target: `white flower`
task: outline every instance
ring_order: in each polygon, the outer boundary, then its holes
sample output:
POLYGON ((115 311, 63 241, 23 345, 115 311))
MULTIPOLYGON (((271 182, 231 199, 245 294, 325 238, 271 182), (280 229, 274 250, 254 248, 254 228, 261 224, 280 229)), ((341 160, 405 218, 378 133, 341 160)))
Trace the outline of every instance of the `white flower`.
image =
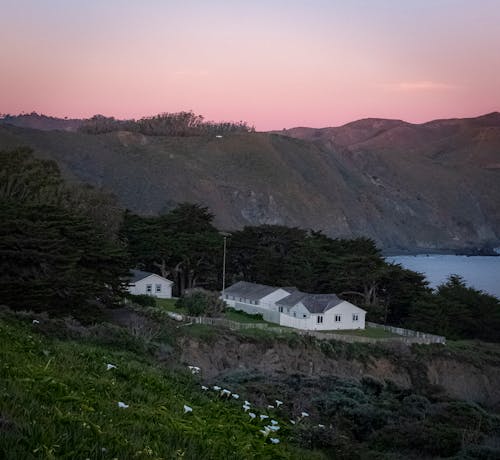
POLYGON ((321 428, 325 428, 325 425, 321 424, 318 424, 318 427, 321 428))
POLYGON ((296 422, 294 420, 290 420, 290 423, 294 425, 295 425, 296 422))
POLYGON ((265 419, 269 418, 269 416, 262 414, 261 413, 260 418, 261 420, 265 420, 265 419))
POLYGON ((251 407, 244 404, 243 406, 242 406, 245 412, 249 410, 250 408, 251 407))
POLYGON ((271 443, 276 444, 280 443, 280 440, 277 438, 270 438, 271 443))
POLYGON ((190 406, 184 405, 184 413, 189 413, 193 411, 193 410, 190 406))
POLYGON ((306 412, 302 412, 301 415, 301 417, 309 417, 309 414, 306 412))
POLYGON ((107 369, 108 371, 112 369, 116 369, 117 367, 116 365, 110 364, 108 362, 107 367, 107 369))
POLYGON ((249 402, 245 400, 245 402, 244 400, 245 405, 250 406, 251 405, 250 402, 249 402))
POLYGON ((118 407, 121 408, 129 408, 129 405, 125 404, 125 403, 120 401, 119 403, 118 401, 118 407))
POLYGON ((270 422, 272 425, 278 425, 278 422, 277 421, 272 419, 270 422))
POLYGON ((251 412, 250 411, 249 415, 251 419, 255 419, 256 416, 255 413, 251 412))
POLYGON ((208 390, 208 387, 203 385, 201 385, 201 389, 205 391, 208 390))
POLYGON ((270 409, 274 409, 274 406, 272 405, 268 405, 267 408, 270 409))
POLYGON ((33 319, 32 324, 38 324, 41 322, 39 320, 33 319))
POLYGON ((283 402, 279 400, 275 400, 276 406, 278 407, 283 404, 283 402))
POLYGON ((214 387, 213 385, 213 390, 217 391, 221 390, 221 387, 220 387, 216 385, 214 387))
POLYGON ((274 431, 277 431, 281 428, 279 426, 275 425, 271 426, 270 429, 274 431))
POLYGON ((269 427, 267 426, 263 429, 265 430, 259 430, 264 436, 268 436, 268 435, 270 431, 269 427))
POLYGON ((224 388, 221 392, 221 395, 226 396, 230 396, 231 394, 231 392, 229 390, 225 389, 224 388))
POLYGON ((239 395, 237 394, 232 394, 232 397, 235 399, 239 399, 239 395))

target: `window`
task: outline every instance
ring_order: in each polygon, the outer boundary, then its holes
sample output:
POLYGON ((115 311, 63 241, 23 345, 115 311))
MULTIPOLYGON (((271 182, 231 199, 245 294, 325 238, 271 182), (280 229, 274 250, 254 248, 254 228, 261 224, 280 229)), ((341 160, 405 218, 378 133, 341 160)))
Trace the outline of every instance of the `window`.
POLYGON ((318 315, 317 318, 317 323, 319 324, 323 323, 323 317, 322 315, 318 315))
POLYGON ((335 322, 341 322, 341 315, 339 314, 335 314, 335 322))
POLYGON ((307 318, 307 315, 305 314, 303 314, 303 318, 307 318))
POLYGON ((279 312, 282 313, 283 312, 283 308, 281 305, 279 308, 279 312))
POLYGON ((293 312, 293 316, 296 317, 296 312, 293 312))
POLYGON ((352 321, 354 322, 358 321, 359 317, 358 319, 358 314, 353 314, 352 317, 352 321))
POLYGON ((229 299, 229 295, 226 294, 225 297, 225 299, 229 299))
POLYGON ((147 284, 146 287, 146 292, 147 294, 151 294, 152 292, 152 284, 147 284))
POLYGON ((160 293, 162 289, 161 288, 161 284, 155 284, 155 291, 156 293, 160 293))

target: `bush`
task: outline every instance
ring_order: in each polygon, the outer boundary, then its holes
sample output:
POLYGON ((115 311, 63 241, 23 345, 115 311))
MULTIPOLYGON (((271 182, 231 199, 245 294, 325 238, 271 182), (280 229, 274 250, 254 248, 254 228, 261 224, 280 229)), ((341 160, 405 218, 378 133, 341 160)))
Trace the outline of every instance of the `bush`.
POLYGON ((219 293, 209 291, 199 288, 195 288, 186 291, 183 297, 180 298, 176 303, 176 307, 181 308, 185 308, 190 316, 198 316, 203 315, 213 317, 221 315, 225 308, 225 304, 223 300, 219 298, 219 293))
POLYGON ((372 438, 372 446, 381 451, 397 451, 412 450, 424 454, 435 456, 448 457, 457 454, 461 448, 461 434, 460 430, 451 428, 446 426, 432 426, 415 423, 396 426, 387 426, 376 432, 372 438))
POLYGON ((154 297, 147 295, 144 294, 140 295, 136 295, 128 294, 127 297, 129 299, 134 303, 141 306, 146 307, 155 307, 156 305, 156 300, 154 297))

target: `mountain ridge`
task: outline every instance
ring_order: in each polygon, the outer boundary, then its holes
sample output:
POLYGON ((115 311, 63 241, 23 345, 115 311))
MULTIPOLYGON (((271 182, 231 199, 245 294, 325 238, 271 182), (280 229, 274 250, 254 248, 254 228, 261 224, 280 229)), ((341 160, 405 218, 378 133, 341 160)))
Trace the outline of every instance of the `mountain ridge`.
POLYGON ((38 155, 56 160, 67 175, 115 193, 122 205, 141 214, 155 214, 172 208, 179 201, 193 201, 208 206, 215 215, 218 227, 230 230, 246 225, 277 224, 320 230, 334 237, 370 236, 385 250, 392 253, 440 251, 470 252, 500 246, 500 113, 494 112, 480 117, 465 119, 436 120, 421 124, 413 124, 398 120, 365 119, 335 128, 293 128, 285 131, 233 134, 218 138, 214 136, 183 137, 145 136, 139 133, 122 131, 95 135, 69 131, 45 131, 0 123, 0 149, 29 144, 38 155))

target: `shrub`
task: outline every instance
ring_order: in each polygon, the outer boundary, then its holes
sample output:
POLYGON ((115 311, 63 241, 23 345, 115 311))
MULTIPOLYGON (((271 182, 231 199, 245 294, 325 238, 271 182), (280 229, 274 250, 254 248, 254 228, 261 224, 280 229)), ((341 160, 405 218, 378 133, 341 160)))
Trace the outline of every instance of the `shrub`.
POLYGON ((155 307, 156 305, 156 300, 154 297, 147 295, 144 294, 140 295, 136 295, 128 294, 127 297, 129 299, 134 303, 141 306, 146 307, 155 307))
POLYGON ((396 426, 387 426, 376 432, 372 439, 372 445, 379 450, 384 451, 391 451, 412 450, 424 454, 435 456, 449 457, 458 453, 461 448, 461 431, 445 426, 432 426, 414 423, 396 426))
POLYGON ((363 387, 363 389, 366 393, 376 395, 376 396, 380 395, 383 390, 385 386, 384 382, 371 376, 367 375, 361 379, 361 383, 363 387))
POLYGON ((219 298, 219 293, 209 291, 199 288, 195 288, 186 291, 183 297, 180 298, 176 303, 176 307, 185 308, 190 316, 198 316, 202 315, 209 316, 220 316, 225 308, 225 304, 223 300, 219 298))

